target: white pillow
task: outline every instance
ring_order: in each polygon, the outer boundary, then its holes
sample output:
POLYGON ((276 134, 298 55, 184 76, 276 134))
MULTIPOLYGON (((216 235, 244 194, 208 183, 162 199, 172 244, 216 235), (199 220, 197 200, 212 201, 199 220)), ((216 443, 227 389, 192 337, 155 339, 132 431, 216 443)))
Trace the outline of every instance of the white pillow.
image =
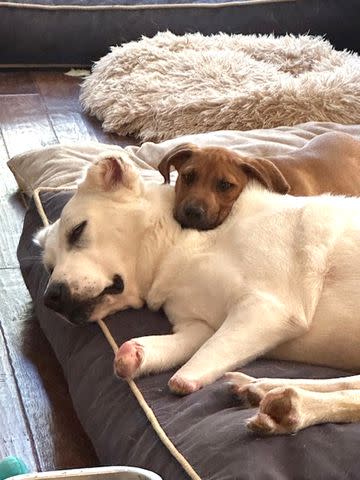
MULTIPOLYGON (((29 151, 18 155, 9 160, 8 165, 15 177, 20 189, 30 197, 38 187, 55 188, 74 187, 82 176, 86 168, 97 160, 98 156, 107 152, 124 155, 138 166, 143 177, 161 183, 163 178, 157 171, 157 167, 164 155, 170 150, 181 143, 190 142, 200 146, 213 145, 231 148, 243 155, 269 157, 286 153, 302 147, 315 136, 330 131, 341 131, 352 135, 360 139, 360 125, 347 126, 324 122, 309 122, 292 127, 280 127, 273 129, 266 129, 247 131, 219 131, 180 137, 160 143, 147 142, 140 146, 129 146, 124 148, 112 145, 97 143, 62 145, 53 145, 36 150, 29 151)), ((172 179, 177 178, 174 173, 172 179)))

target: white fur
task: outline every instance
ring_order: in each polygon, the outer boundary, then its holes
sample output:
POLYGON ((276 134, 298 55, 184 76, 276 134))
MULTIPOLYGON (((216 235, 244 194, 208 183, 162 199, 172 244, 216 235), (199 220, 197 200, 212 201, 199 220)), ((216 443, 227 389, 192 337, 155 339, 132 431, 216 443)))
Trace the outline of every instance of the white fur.
POLYGON ((149 337, 136 341, 144 347, 144 359, 136 374, 163 369, 179 364, 176 337, 187 337, 192 346, 188 349, 182 342, 183 354, 181 364, 191 358, 176 376, 203 385, 213 381, 228 370, 242 365, 254 358, 267 352, 278 358, 323 364, 339 368, 356 369, 360 367, 360 355, 357 355, 359 298, 358 294, 360 239, 360 200, 326 196, 314 198, 298 198, 270 193, 255 185, 243 192, 230 218, 219 228, 211 232, 177 231, 169 211, 169 197, 157 187, 152 192, 150 204, 156 209, 156 196, 160 204, 154 219, 167 215, 162 223, 152 224, 155 239, 144 233, 137 263, 137 283, 150 308, 163 307, 177 334, 161 349, 157 348, 157 339, 149 337), (188 326, 197 324, 199 341, 195 342, 195 333, 187 334, 188 326), (146 278, 150 273, 149 265, 157 266, 150 279, 146 278), (339 322, 347 327, 337 333, 339 322))
POLYGON ((172 187, 146 184, 130 169, 125 180, 133 182, 134 188, 125 188, 122 184, 113 192, 102 192, 98 182, 91 183, 88 178, 64 210, 57 233, 48 236, 45 245, 45 259, 55 263, 54 276, 60 272, 66 278, 76 278, 75 259, 88 267, 85 274, 98 286, 94 290, 102 289, 106 283, 98 272, 106 271, 109 279, 114 272, 121 272, 125 285, 124 294, 107 296, 91 315, 92 321, 128 306, 138 308, 144 300, 153 309, 163 307, 174 329, 173 335, 149 336, 131 340, 121 346, 117 355, 116 364, 119 374, 132 377, 183 365, 170 380, 170 387, 178 393, 188 393, 219 378, 226 372, 264 354, 275 358, 313 363, 351 370, 360 370, 359 329, 360 296, 358 292, 360 276, 360 199, 326 195, 318 197, 301 197, 283 196, 269 192, 256 183, 248 186, 242 193, 225 223, 213 231, 201 232, 181 229, 172 217, 174 194, 172 187), (88 244, 69 259, 61 240, 61 233, 67 223, 75 223, 85 217, 88 221, 88 244))

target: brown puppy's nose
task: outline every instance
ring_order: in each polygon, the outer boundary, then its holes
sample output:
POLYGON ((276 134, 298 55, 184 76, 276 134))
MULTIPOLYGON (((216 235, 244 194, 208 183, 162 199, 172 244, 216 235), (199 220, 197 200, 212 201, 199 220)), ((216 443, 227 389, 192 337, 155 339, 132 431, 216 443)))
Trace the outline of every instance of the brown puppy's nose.
POLYGON ((59 313, 64 313, 69 304, 71 300, 71 295, 69 287, 66 283, 58 282, 53 283, 49 284, 44 295, 44 302, 45 306, 59 313))
POLYGON ((184 213, 185 215, 188 220, 193 221, 200 221, 204 218, 205 214, 205 210, 201 206, 195 205, 190 205, 192 204, 185 206, 184 213))

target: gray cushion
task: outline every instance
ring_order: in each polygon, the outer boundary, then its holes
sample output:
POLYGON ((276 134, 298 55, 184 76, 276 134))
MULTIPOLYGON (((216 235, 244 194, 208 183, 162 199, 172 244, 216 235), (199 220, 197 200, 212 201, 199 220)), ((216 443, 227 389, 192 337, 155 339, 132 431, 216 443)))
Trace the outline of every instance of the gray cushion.
POLYGON ((204 0, 31 0, 25 2, 4 0, 0 4, 0 65, 48 64, 53 65, 88 65, 108 52, 110 46, 138 39, 143 35, 152 36, 161 31, 169 30, 177 34, 198 31, 205 34, 216 33, 220 31, 227 33, 307 33, 326 36, 338 49, 346 48, 355 50, 359 48, 358 18, 360 14, 360 2, 353 0, 342 2, 335 0, 266 0, 262 1, 204 0))
MULTIPOLYGON (((245 420, 254 414, 254 410, 244 408, 240 401, 231 397, 221 380, 187 397, 179 398, 168 392, 167 383, 172 371, 136 380, 138 386, 171 442, 188 461, 203 480, 274 480, 289 479, 346 480, 359 478, 360 458, 358 451, 358 439, 360 435, 360 424, 329 424, 314 426, 295 435, 264 438, 258 437, 246 431, 245 420)), ((147 468, 156 472, 166 480, 180 480, 189 478, 180 465, 163 445, 126 383, 115 378, 112 371, 113 352, 97 325, 73 327, 44 307, 42 297, 48 277, 39 260, 38 249, 32 242, 32 235, 42 224, 33 202, 26 216, 18 251, 18 256, 24 279, 32 296, 37 317, 62 366, 76 411, 83 426, 93 443, 102 464, 125 464, 147 468)), ((109 317, 107 324, 118 345, 132 337, 170 332, 170 326, 163 314, 142 309, 137 311, 130 310, 109 317)), ((241 370, 253 376, 324 378, 345 375, 337 370, 287 362, 259 360, 241 370)), ((49 193, 41 196, 49 220, 56 220, 71 193, 49 193)))

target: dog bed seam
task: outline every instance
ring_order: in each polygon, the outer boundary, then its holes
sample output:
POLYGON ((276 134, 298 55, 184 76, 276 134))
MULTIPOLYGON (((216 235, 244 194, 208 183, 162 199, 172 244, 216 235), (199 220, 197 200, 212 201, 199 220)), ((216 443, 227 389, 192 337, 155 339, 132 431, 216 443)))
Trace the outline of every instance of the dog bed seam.
MULTIPOLYGON (((236 0, 228 3, 224 2, 216 4, 190 4, 188 3, 180 4, 138 5, 95 5, 91 6, 75 5, 53 5, 35 4, 11 2, 0 2, 0 7, 14 8, 18 10, 20 8, 42 10, 67 10, 82 11, 105 10, 128 10, 132 11, 141 10, 158 10, 162 9, 167 10, 184 8, 185 9, 203 9, 201 8, 210 9, 249 5, 248 0, 236 0)), ((276 3, 295 2, 295 0, 252 0, 252 4, 276 3)))

